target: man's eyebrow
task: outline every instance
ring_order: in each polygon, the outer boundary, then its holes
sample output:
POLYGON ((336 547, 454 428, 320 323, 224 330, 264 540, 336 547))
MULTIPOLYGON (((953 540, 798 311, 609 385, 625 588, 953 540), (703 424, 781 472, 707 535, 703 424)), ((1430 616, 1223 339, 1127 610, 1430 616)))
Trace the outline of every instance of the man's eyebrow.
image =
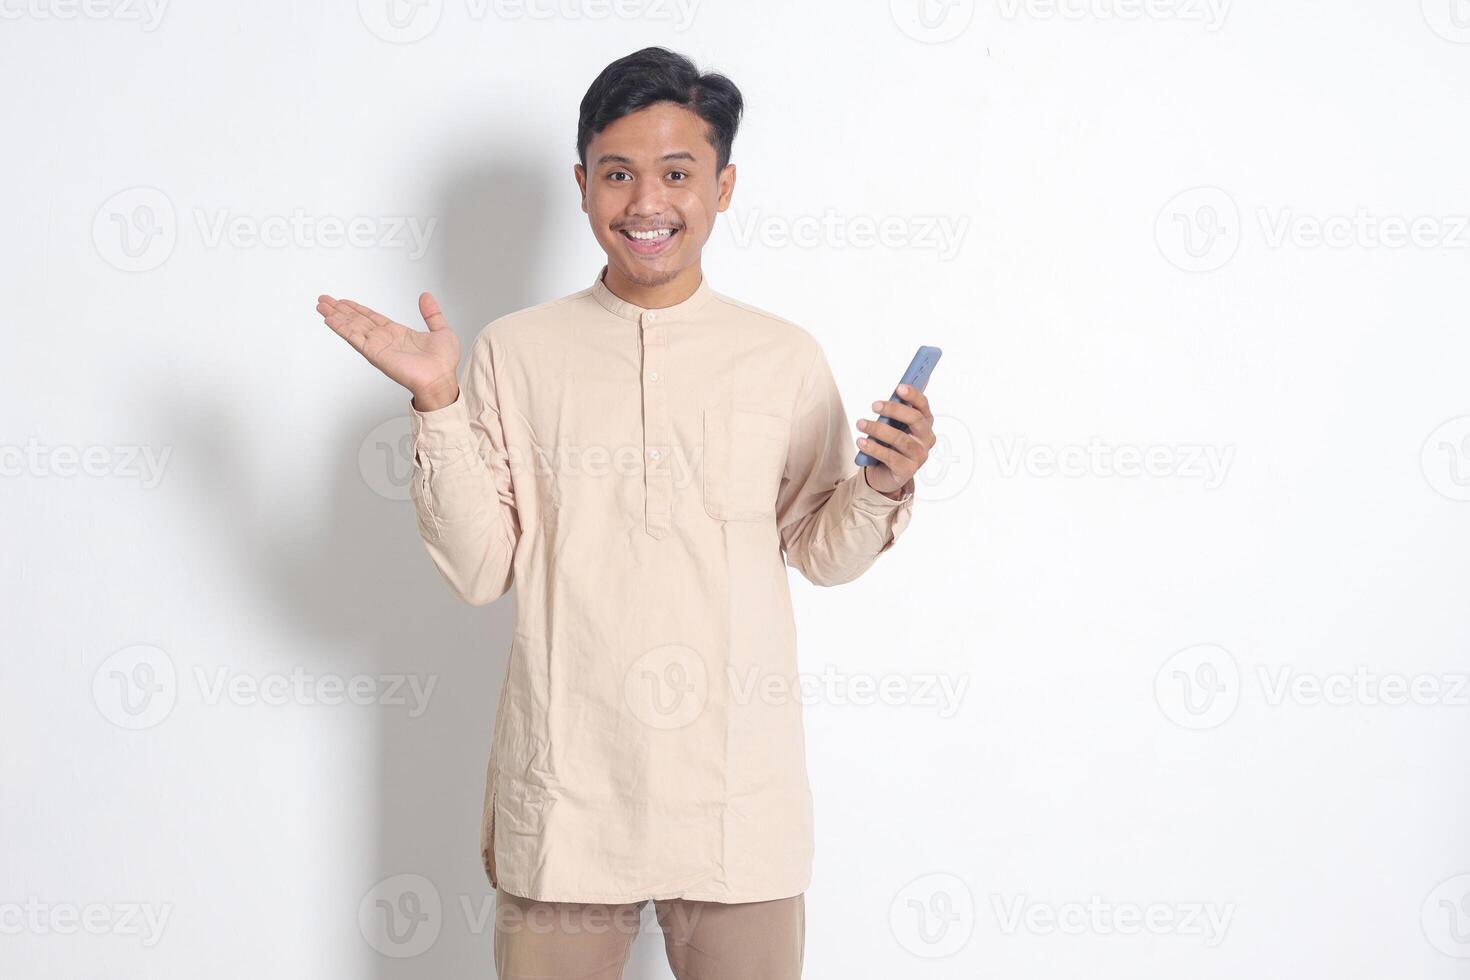
MULTIPOLYGON (((633 161, 626 157, 615 154, 604 154, 598 158, 596 165, 600 166, 611 163, 629 166, 633 166, 633 161)), ((679 151, 667 154, 660 158, 659 162, 665 162, 673 160, 686 160, 692 162, 697 162, 693 154, 687 151, 679 151)))

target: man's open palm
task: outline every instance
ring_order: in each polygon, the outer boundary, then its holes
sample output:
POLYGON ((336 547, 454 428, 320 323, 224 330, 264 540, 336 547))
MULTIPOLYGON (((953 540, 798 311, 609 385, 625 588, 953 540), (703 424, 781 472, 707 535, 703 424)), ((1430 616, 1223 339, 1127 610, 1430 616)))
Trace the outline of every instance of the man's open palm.
POLYGON ((320 295, 317 310, 331 329, 346 340, 385 375, 406 388, 418 399, 434 394, 457 393, 456 375, 460 353, 460 343, 431 294, 426 292, 419 296, 419 310, 428 327, 428 332, 414 330, 354 301, 320 295))

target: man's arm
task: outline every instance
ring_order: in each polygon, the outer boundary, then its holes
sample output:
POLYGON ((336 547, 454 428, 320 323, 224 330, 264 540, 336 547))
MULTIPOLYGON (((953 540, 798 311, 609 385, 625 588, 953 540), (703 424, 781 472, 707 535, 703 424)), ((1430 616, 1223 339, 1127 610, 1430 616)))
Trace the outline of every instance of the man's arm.
MULTIPOLYGON (((512 586, 514 555, 519 536, 519 526, 495 384, 493 349, 488 328, 474 341, 456 401, 426 411, 419 408, 417 397, 410 406, 413 468, 410 495, 416 509, 419 532, 435 565, 458 595, 471 605, 484 605, 500 597, 512 586)), ((428 405, 438 405, 442 400, 427 399, 428 405)))
POLYGON ((417 512, 419 531, 436 566, 461 598, 475 605, 488 603, 509 590, 519 529, 496 393, 491 326, 482 331, 472 348, 462 384, 456 377, 461 345, 432 295, 426 292, 419 296, 419 309, 429 330, 417 332, 359 303, 322 294, 316 307, 326 324, 374 366, 411 393, 412 467, 410 494, 417 512))
MULTIPOLYGON (((848 418, 821 346, 817 347, 805 372, 796 398, 786 465, 777 502, 777 520, 785 561, 815 584, 826 586, 850 582, 868 569, 881 553, 889 549, 910 521, 912 508, 913 473, 923 461, 922 454, 915 462, 899 454, 881 466, 861 468, 854 462, 855 446, 848 433, 848 418), (875 471, 874 480, 888 491, 879 491, 869 481, 869 471, 875 471)), ((898 438, 897 430, 878 431, 870 426, 869 431, 887 441, 898 438)), ((884 447, 873 445, 865 449, 879 459, 884 447)))

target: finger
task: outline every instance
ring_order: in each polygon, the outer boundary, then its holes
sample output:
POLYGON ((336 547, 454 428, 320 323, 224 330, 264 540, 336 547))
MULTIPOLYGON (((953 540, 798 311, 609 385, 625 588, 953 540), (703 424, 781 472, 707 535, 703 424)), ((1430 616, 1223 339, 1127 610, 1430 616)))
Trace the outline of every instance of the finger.
MULTIPOLYGON (((335 332, 360 352, 365 352, 377 330, 372 321, 341 301, 323 311, 324 322, 335 332)), ((327 304, 319 304, 319 312, 327 304)))
POLYGON ((861 438, 858 442, 858 447, 864 452, 887 465, 894 476, 902 484, 916 469, 904 454, 893 448, 884 446, 873 439, 861 438))
POLYGON ((899 385, 898 395, 923 414, 932 417, 929 401, 923 392, 908 385, 899 385))
POLYGON ((939 440, 933 433, 933 414, 920 414, 919 407, 907 406, 899 401, 874 401, 872 410, 904 423, 917 439, 929 448, 939 440), (904 419, 903 415, 907 413, 908 419, 904 419))
POLYGON ((316 309, 327 324, 335 330, 339 330, 356 317, 356 313, 344 307, 339 307, 336 301, 328 302, 318 302, 316 309))
POLYGON ((885 443, 907 460, 914 471, 921 467, 928 458, 929 439, 873 421, 863 420, 862 428, 870 441, 875 440, 885 443))
POLYGON ((331 304, 322 303, 318 304, 318 310, 323 316, 329 327, 341 334, 362 332, 372 328, 372 322, 344 301, 336 301, 331 304))
POLYGON ((879 414, 892 419, 909 424, 922 420, 924 416, 919 410, 900 401, 889 400, 873 403, 873 410, 879 414))
POLYGON ((344 299, 339 302, 367 319, 375 326, 381 327, 390 325, 392 321, 382 314, 354 301, 344 299))
POLYGON ((330 300, 324 297, 318 304, 316 308, 328 326, 341 335, 359 315, 336 300, 330 300))
POLYGON ((324 295, 318 298, 317 310, 324 315, 334 312, 347 316, 355 316, 360 315, 349 300, 341 299, 335 299, 329 296, 324 295))
POLYGON ((877 421, 867 420, 859 420, 858 426, 866 436, 877 439, 892 446, 899 448, 909 455, 916 455, 915 450, 924 448, 922 440, 912 434, 877 421), (904 446, 913 443, 911 448, 905 450, 904 446))
POLYGON ((447 330, 449 326, 438 305, 431 293, 425 292, 419 296, 419 306, 420 312, 431 332, 447 330))

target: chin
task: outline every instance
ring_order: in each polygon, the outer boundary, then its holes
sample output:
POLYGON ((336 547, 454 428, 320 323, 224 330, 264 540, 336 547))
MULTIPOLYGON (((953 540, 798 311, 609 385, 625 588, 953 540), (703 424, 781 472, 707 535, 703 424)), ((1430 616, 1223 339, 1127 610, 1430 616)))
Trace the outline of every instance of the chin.
POLYGON ((649 287, 662 285, 672 280, 681 272, 683 268, 667 264, 667 257, 661 257, 661 262, 656 265, 641 263, 614 263, 628 280, 641 286, 649 287))

